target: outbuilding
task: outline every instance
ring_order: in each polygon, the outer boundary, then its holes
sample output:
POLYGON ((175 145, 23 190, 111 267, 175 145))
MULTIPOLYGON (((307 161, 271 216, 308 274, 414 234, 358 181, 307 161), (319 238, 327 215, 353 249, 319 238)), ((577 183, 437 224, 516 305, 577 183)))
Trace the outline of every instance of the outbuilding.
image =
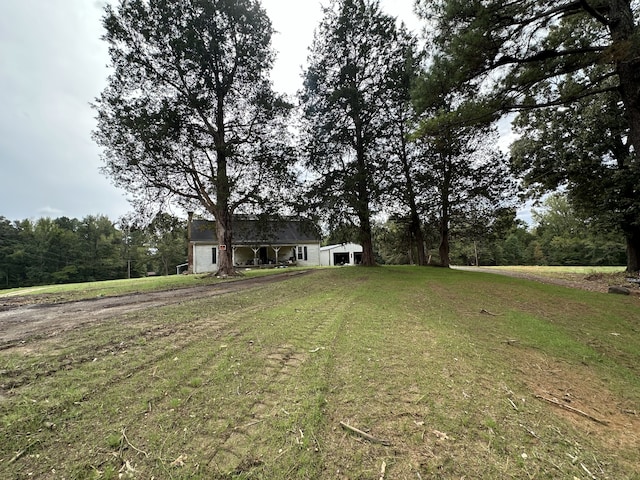
POLYGON ((340 244, 324 246, 320 248, 320 265, 325 266, 358 265, 362 262, 362 254, 363 250, 361 245, 353 243, 344 243, 340 244))

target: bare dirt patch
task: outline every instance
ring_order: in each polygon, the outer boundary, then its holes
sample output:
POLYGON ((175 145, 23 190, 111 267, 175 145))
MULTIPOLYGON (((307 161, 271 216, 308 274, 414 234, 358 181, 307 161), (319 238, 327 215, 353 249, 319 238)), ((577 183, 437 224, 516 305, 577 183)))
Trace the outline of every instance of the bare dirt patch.
POLYGON ((518 364, 524 380, 534 397, 531 401, 540 401, 545 405, 550 405, 543 398, 557 401, 560 405, 550 404, 554 413, 568 421, 579 431, 587 436, 596 437, 613 451, 620 448, 636 449, 640 448, 640 419, 636 404, 611 392, 605 381, 595 376, 591 368, 584 365, 572 365, 560 360, 548 358, 536 352, 520 352, 518 364), (562 408, 561 404, 570 408, 562 408))
POLYGON ((233 281, 213 285, 147 293, 142 293, 111 297, 105 297, 88 300, 56 303, 56 297, 49 295, 0 297, 0 350, 24 344, 29 338, 49 337, 90 324, 103 321, 116 316, 145 309, 181 303, 190 300, 241 291, 285 280, 293 275, 299 275, 309 273, 302 271, 233 281))

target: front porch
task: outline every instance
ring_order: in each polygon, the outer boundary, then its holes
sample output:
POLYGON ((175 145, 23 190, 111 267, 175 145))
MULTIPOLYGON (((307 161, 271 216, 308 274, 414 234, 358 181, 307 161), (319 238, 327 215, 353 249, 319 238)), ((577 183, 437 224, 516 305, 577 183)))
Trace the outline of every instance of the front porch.
POLYGON ((286 265, 291 266, 296 265, 296 245, 253 245, 249 246, 243 245, 233 246, 233 262, 236 267, 258 268, 280 266, 286 265))

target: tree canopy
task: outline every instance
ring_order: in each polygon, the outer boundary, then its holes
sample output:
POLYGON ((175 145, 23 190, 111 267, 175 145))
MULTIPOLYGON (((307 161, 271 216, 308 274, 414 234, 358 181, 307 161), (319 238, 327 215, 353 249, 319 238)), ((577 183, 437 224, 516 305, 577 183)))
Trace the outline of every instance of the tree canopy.
MULTIPOLYGON (((625 178, 638 178, 640 167, 637 153, 640 149, 640 6, 637 0, 566 0, 554 1, 520 0, 505 2, 501 0, 442 0, 436 1, 418 0, 419 12, 435 26, 430 43, 437 52, 436 68, 451 84, 477 92, 481 107, 473 110, 477 118, 493 119, 503 112, 528 112, 594 102, 614 104, 624 119, 624 133, 618 138, 628 138, 627 156, 621 162, 623 174, 617 177, 620 183, 608 193, 624 190, 620 205, 629 203, 624 198, 639 197, 638 181, 631 187, 625 178)), ((619 226, 626 236, 628 252, 628 271, 639 271, 640 229, 636 207, 626 215, 618 215, 619 226)), ((578 184, 571 169, 564 169, 563 182, 578 184)), ((610 156, 610 152, 600 157, 600 165, 606 165, 610 156)), ((540 162, 533 156, 522 156, 535 164, 540 162)), ((610 126, 620 134, 618 121, 610 126)), ((525 133, 531 134, 534 127, 530 125, 525 133)), ((591 151, 595 154, 601 147, 595 146, 591 151)))
MULTIPOLYGON (((270 44, 273 29, 270 21, 258 0, 188 0, 177 2, 158 0, 121 0, 116 8, 107 5, 104 23, 113 70, 107 86, 96 103, 98 126, 95 136, 99 144, 104 147, 105 172, 140 201, 171 199, 187 209, 203 209, 216 218, 217 234, 222 243, 232 245, 232 217, 235 212, 263 208, 266 203, 275 202, 283 189, 275 188, 290 178, 288 170, 290 162, 286 119, 291 106, 272 91, 269 74, 274 59, 270 44)), ((224 275, 233 273, 231 248, 220 252, 219 269, 224 275)))
POLYGON ((310 196, 317 207, 335 222, 352 222, 359 229, 359 240, 363 247, 363 265, 375 264, 371 228, 372 216, 380 205, 381 193, 381 178, 388 171, 385 144, 394 133, 391 120, 392 109, 396 106, 404 70, 405 52, 409 44, 409 39, 405 32, 396 27, 395 19, 383 13, 377 0, 334 0, 323 10, 324 16, 318 28, 310 51, 309 66, 304 76, 304 85, 301 97, 304 119, 303 132, 306 167, 314 173, 310 196))

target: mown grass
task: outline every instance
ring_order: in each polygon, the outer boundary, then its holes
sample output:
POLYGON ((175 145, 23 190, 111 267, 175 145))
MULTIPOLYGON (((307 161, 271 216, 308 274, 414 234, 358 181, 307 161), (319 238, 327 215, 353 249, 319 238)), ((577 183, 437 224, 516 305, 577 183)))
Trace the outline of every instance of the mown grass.
MULTIPOLYGON (((68 301, 88 299, 99 297, 115 296, 136 293, 142 293, 210 285, 221 282, 283 273, 284 269, 266 268, 264 269, 244 269, 240 271, 241 276, 230 279, 221 279, 209 274, 189 275, 153 276, 149 277, 92 282, 53 285, 17 288, 0 290, 0 299, 4 297, 25 296, 43 296, 48 301, 68 301)), ((286 268, 287 272, 305 269, 298 267, 286 268)))
POLYGON ((610 274, 624 272, 626 267, 620 266, 497 266, 495 267, 482 267, 485 268, 517 272, 528 273, 539 275, 554 276, 560 276, 564 274, 610 274))
POLYGON ((638 478, 640 432, 640 301, 636 298, 593 293, 482 273, 406 267, 331 269, 246 291, 132 314, 0 352, 1 392, 0 401, 0 478, 309 478, 380 478, 383 461, 387 478, 638 478), (554 398, 609 423, 603 425, 535 397, 554 398), (342 421, 390 443, 390 447, 366 440, 339 426, 342 421))

